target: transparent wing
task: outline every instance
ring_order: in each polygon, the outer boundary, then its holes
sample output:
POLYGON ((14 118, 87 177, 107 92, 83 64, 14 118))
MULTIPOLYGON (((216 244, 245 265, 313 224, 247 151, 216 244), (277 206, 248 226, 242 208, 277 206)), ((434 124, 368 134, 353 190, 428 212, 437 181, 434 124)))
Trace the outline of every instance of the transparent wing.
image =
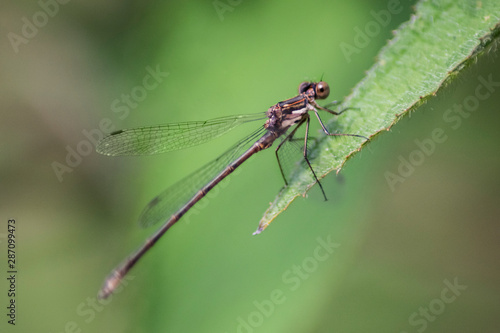
POLYGON ((173 123, 155 126, 121 130, 112 133, 98 142, 96 149, 98 153, 111 156, 128 155, 151 155, 191 147, 205 142, 215 138, 225 133, 239 125, 248 122, 267 118, 264 112, 256 114, 222 117, 206 121, 185 122, 179 123, 173 123))
POLYGON ((139 219, 139 224, 145 228, 166 220, 176 212, 183 206, 204 186, 227 167, 231 163, 253 145, 256 140, 261 137, 266 130, 261 126, 258 130, 239 142, 213 161, 207 164, 185 178, 171 186, 151 201, 144 209, 139 219))
MULTIPOLYGON (((304 158, 304 147, 305 139, 303 135, 305 133, 296 133, 292 138, 286 137, 286 133, 283 137, 281 147, 278 151, 277 156, 283 177, 285 178, 284 182, 289 185, 293 182, 293 175, 299 168, 302 169, 302 163, 307 169, 307 165, 304 158)), ((315 138, 309 135, 307 141, 308 158, 311 159, 311 148, 315 141, 315 138)), ((311 162, 313 169, 315 169, 315 163, 311 162)), ((314 180, 312 172, 310 175, 311 180, 314 180)))

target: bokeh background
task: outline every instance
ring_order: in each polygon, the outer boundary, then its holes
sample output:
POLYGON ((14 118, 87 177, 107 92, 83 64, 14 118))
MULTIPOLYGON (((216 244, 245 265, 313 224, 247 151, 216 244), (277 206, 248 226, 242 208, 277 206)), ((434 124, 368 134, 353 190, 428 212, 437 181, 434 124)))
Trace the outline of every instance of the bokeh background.
POLYGON ((6 278, 0 284, 2 299, 2 332, 365 332, 495 332, 500 324, 499 214, 499 174, 498 135, 500 94, 497 89, 455 128, 442 119, 445 112, 475 93, 479 76, 500 81, 500 67, 496 49, 488 53, 427 104, 378 137, 347 163, 339 176, 330 175, 322 182, 330 201, 325 202, 317 186, 304 198, 299 198, 259 236, 252 236, 262 215, 283 185, 272 148, 253 158, 190 217, 178 223, 131 272, 127 286, 103 304, 95 299, 104 277, 155 230, 140 230, 135 221, 149 199, 213 158, 258 125, 254 124, 196 148, 152 157, 106 157, 89 150, 87 133, 95 133, 105 118, 115 129, 180 121, 201 120, 232 114, 262 112, 278 101, 294 96, 299 82, 324 78, 332 87, 331 99, 342 99, 364 75, 395 28, 410 18, 413 2, 406 1, 373 38, 356 53, 345 57, 340 45, 354 45, 357 30, 375 20, 372 13, 387 9, 388 1, 178 1, 73 1, 55 6, 53 2, 6 1, 1 4, 2 37, 0 62, 1 114, 0 192, 2 273, 6 274, 6 224, 9 217, 17 220, 18 293, 16 326, 8 325, 5 313, 8 300, 6 278), (386 179, 387 172, 397 173, 400 163, 419 148, 414 141, 428 139, 435 128, 442 128, 447 137, 403 181, 391 189, 386 179), (123 98, 139 91, 150 69, 169 72, 155 88, 126 105, 123 98), (42 10, 52 14, 32 35, 14 48, 9 41, 9 33, 21 34, 26 20, 43 19, 42 10), (80 149, 85 154, 57 178, 53 162, 67 166, 68 151, 80 149))

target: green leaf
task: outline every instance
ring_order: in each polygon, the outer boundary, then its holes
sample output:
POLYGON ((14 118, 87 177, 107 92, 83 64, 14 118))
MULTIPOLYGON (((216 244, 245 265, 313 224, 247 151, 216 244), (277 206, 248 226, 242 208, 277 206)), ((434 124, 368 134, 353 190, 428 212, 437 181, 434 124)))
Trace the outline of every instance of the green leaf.
MULTIPOLYGON (((364 78, 344 101, 344 107, 351 106, 360 110, 348 110, 328 125, 330 132, 359 134, 368 137, 372 140, 380 133, 389 130, 399 119, 413 111, 434 95, 445 85, 453 80, 459 72, 470 65, 498 38, 500 30, 500 1, 459 1, 438 0, 419 2, 416 7, 416 13, 396 30, 394 38, 380 51, 376 62, 364 78)), ((370 142, 363 139, 350 137, 338 137, 334 138, 323 136, 316 141, 309 151, 309 156, 319 180, 334 170, 338 172, 349 158, 366 147, 370 142)), ((264 215, 255 234, 262 232, 299 195, 303 196, 315 183, 307 164, 301 163, 290 177, 289 186, 283 188, 264 215)))

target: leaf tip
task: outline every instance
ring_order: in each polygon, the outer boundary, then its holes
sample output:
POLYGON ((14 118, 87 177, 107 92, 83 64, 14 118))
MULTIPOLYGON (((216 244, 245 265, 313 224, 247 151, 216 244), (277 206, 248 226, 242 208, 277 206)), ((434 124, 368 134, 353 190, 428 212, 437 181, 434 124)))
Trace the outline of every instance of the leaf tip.
POLYGON ((266 213, 263 217, 259 223, 258 229, 253 233, 253 235, 257 235, 259 234, 266 229, 269 224, 275 219, 276 215, 275 215, 270 218, 268 218, 267 213, 266 211, 266 213))
POLYGON ((259 228, 251 235, 257 235, 261 233, 261 232, 265 229, 259 226, 259 228))

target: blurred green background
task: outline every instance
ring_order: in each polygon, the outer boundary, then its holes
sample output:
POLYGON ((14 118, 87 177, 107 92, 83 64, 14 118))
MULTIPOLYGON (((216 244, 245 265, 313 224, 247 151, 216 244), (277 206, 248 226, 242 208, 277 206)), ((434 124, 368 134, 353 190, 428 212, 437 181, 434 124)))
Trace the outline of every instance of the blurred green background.
MULTIPOLYGON (((74 1, 44 9, 52 13, 44 24, 41 3, 8 1, 2 4, 2 56, 0 60, 2 117, 0 124, 2 187, 0 201, 2 224, 0 250, 5 259, 8 217, 17 219, 18 292, 16 326, 9 325, 2 314, 1 330, 28 332, 493 332, 498 330, 500 303, 499 235, 499 174, 498 135, 500 95, 497 90, 455 128, 442 119, 446 111, 475 93, 479 76, 500 81, 500 63, 493 49, 427 104, 378 137, 347 163, 340 176, 330 175, 323 182, 329 201, 325 202, 317 186, 304 198, 298 199, 259 236, 252 236, 262 215, 283 184, 272 148, 253 158, 187 218, 178 223, 131 272, 127 286, 104 303, 96 302, 96 295, 106 275, 155 230, 141 230, 135 222, 141 210, 156 194, 224 151, 233 142, 256 128, 256 123, 199 147, 152 157, 105 157, 88 150, 87 132, 95 133, 105 118, 117 129, 181 121, 202 120, 233 114, 263 112, 278 101, 294 96, 299 82, 323 78, 331 84, 331 99, 343 99, 371 66, 377 53, 392 35, 391 31, 410 18, 413 2, 402 2, 401 8, 359 52, 345 57, 340 45, 355 44, 356 32, 375 20, 372 13, 387 9, 388 1, 219 1, 180 2, 96 1, 74 1), (386 180, 386 172, 396 173, 401 162, 418 149, 415 140, 426 140, 435 128, 442 128, 447 137, 407 178, 392 189, 386 180), (9 32, 21 35, 26 20, 42 20, 36 32, 14 48, 9 41, 9 32), (54 161, 66 165, 68 150, 83 149, 83 157, 58 178, 53 168, 54 161), (140 90, 150 69, 168 73, 154 89, 140 90), (134 93, 137 98, 128 104, 123 100, 134 93)), ((6 278, 0 285, 4 312, 8 303, 6 278)))

